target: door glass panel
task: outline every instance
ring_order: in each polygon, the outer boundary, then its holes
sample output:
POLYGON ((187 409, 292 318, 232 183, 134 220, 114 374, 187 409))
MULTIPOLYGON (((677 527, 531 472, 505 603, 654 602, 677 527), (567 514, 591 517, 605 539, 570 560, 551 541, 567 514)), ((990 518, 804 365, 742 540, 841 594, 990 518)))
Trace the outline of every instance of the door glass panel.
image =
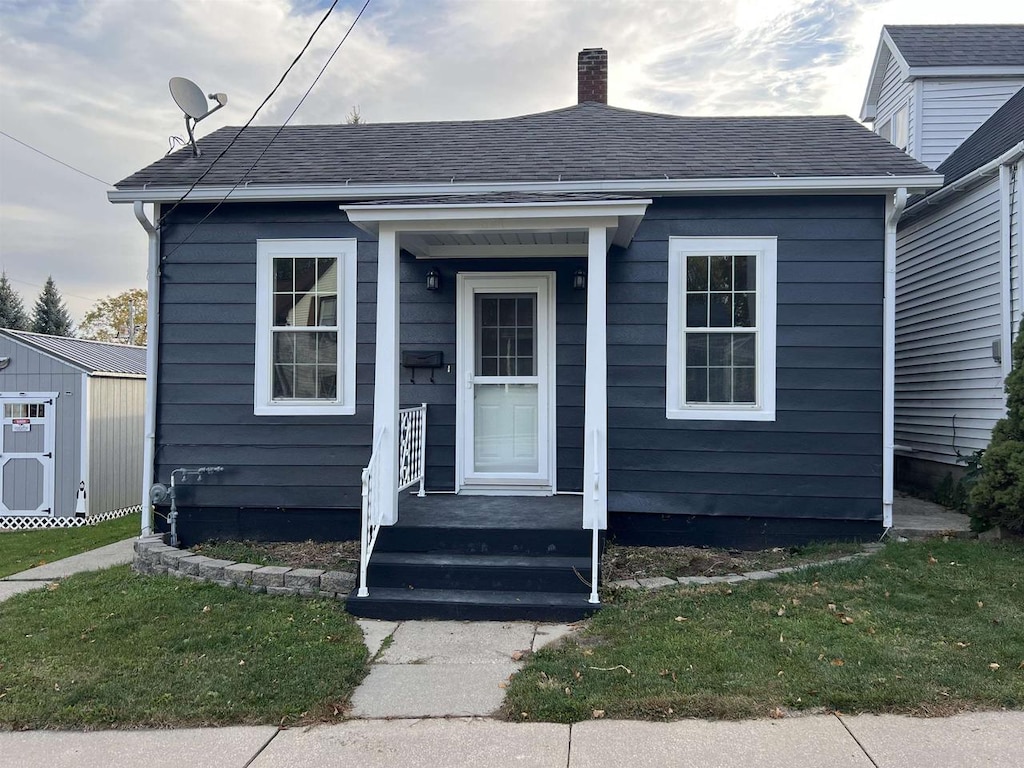
POLYGON ((489 473, 535 473, 539 471, 538 430, 538 384, 485 384, 477 383, 474 388, 474 471, 489 473))
POLYGON ((481 294, 476 294, 475 353, 475 374, 479 376, 537 376, 535 353, 536 325, 537 321, 536 294, 481 294))

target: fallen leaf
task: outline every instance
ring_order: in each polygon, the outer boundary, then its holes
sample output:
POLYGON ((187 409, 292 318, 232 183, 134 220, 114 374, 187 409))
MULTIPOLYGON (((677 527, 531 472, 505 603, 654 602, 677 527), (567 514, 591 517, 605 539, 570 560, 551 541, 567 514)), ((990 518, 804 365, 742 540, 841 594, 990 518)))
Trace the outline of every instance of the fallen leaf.
POLYGON ((683 622, 688 620, 688 618, 683 616, 678 616, 673 619, 677 622, 683 622))
POLYGON ((851 617, 845 614, 839 613, 838 617, 841 623, 846 625, 853 624, 855 620, 851 617))
POLYGON ((932 565, 937 564, 938 560, 931 555, 930 554, 927 561, 929 565, 932 565))
POLYGON ((831 664, 833 666, 844 666, 845 662, 843 659, 839 658, 834 658, 836 659, 832 659, 831 664))
POLYGON ((769 712, 769 717, 773 719, 781 719, 785 717, 784 713, 780 707, 776 707, 769 712))
POLYGON ((958 642, 954 645, 958 648, 963 649, 968 647, 972 644, 963 642, 958 642))
POLYGON ((505 682, 499 682, 498 687, 502 689, 506 689, 509 683, 505 682))
POLYGON ((993 671, 999 670, 1000 666, 998 663, 993 663, 988 664, 989 669, 993 671))
POLYGON ((212 609, 210 605, 205 605, 202 609, 202 613, 210 613, 212 609))
POLYGON ((605 717, 605 710, 601 710, 595 709, 592 713, 593 718, 598 719, 605 717))
POLYGON ((828 610, 832 612, 836 612, 837 608, 836 604, 830 602, 827 606, 828 610))
POLYGON ((777 611, 777 616, 781 616, 785 615, 786 611, 785 607, 780 607, 777 611))
POLYGON ((240 660, 238 664, 240 666, 244 666, 246 663, 244 659, 242 660, 240 660))
POLYGON ((979 608, 983 608, 984 606, 984 602, 982 601, 977 601, 977 607, 979 608))
POLYGON ((571 688, 567 686, 564 690, 565 694, 568 696, 572 695, 571 694, 571 688))
POLYGON ((514 661, 519 661, 523 659, 525 652, 520 650, 516 650, 511 655, 511 659, 514 661))

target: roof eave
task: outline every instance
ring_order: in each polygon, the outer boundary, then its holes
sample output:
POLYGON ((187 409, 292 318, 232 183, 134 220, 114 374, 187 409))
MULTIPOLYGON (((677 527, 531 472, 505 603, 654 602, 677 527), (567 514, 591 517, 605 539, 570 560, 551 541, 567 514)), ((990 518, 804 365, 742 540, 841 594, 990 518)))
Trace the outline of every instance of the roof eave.
POLYGON ((696 194, 780 194, 800 192, 831 192, 849 194, 875 194, 905 186, 910 191, 922 191, 942 186, 942 176, 932 173, 904 175, 719 178, 685 179, 597 180, 545 182, 490 182, 389 184, 251 185, 243 187, 202 187, 189 191, 187 187, 156 187, 110 190, 107 198, 113 203, 156 203, 175 202, 183 198, 188 202, 220 202, 329 201, 483 194, 504 192, 638 194, 661 196, 696 194))
POLYGON ((991 77, 996 78, 1007 77, 1019 77, 1024 76, 1024 64, 1009 66, 912 66, 907 70, 906 79, 911 80, 932 77, 954 78, 959 77, 991 77))

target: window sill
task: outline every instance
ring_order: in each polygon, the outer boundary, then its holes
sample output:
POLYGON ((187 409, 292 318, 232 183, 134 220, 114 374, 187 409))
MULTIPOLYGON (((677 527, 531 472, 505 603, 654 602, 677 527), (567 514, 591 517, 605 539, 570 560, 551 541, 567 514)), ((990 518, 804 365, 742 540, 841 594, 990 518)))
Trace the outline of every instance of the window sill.
POLYGON ((666 418, 670 420, 735 421, 766 422, 774 422, 776 418, 774 410, 737 409, 715 408, 704 408, 689 407, 685 408, 666 408, 666 418))
POLYGON ((261 416, 290 416, 313 415, 355 415, 355 405, 333 404, 289 404, 282 403, 269 405, 254 405, 254 415, 261 416))

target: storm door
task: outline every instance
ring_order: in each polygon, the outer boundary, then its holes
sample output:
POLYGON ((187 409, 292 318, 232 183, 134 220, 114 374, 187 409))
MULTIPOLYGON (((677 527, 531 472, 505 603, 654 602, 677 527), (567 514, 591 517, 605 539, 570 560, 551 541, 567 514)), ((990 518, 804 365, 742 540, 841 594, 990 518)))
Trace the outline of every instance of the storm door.
POLYGON ((0 397, 2 412, 0 435, 0 514, 15 515, 52 515, 54 486, 54 431, 55 393, 26 393, 21 394, 5 394, 0 397))

